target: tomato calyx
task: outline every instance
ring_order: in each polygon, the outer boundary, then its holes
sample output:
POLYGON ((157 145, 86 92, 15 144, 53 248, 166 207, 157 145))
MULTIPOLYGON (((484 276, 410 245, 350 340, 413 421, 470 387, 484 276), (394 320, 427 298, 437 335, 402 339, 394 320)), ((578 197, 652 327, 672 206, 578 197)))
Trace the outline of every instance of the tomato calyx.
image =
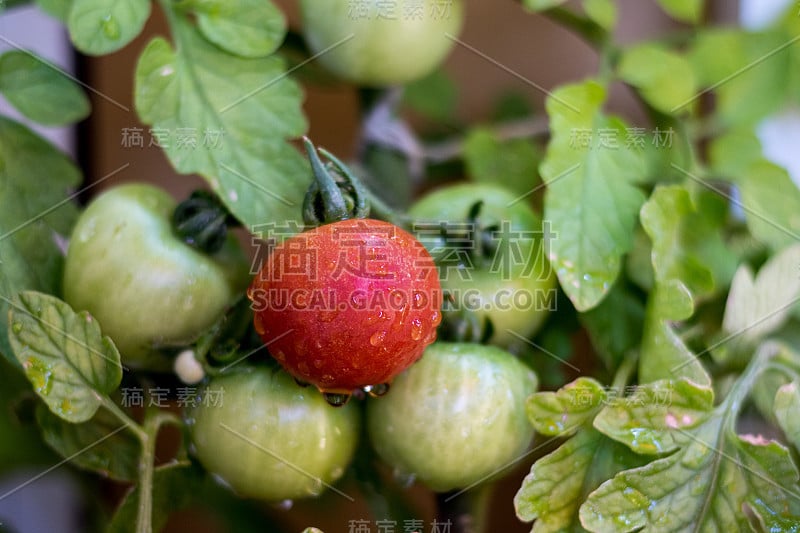
POLYGON ((308 138, 304 138, 304 144, 312 169, 314 178, 304 198, 302 211, 304 223, 309 228, 344 220, 373 218, 389 222, 401 228, 410 229, 410 220, 405 216, 395 211, 367 188, 349 167, 333 154, 324 148, 317 148, 308 138), (323 164, 320 154, 328 161, 323 164))
POLYGON ((176 207, 172 216, 172 225, 177 236, 187 244, 207 254, 214 254, 222 248, 226 241, 228 229, 239 225, 239 223, 221 202, 215 194, 205 190, 196 190, 185 200, 176 207))
POLYGON ((309 139, 305 137, 304 142, 314 175, 314 179, 305 196, 303 206, 303 217, 306 224, 313 227, 328 223, 355 218, 366 218, 370 211, 365 189, 358 178, 337 158, 329 152, 323 149, 317 149, 309 139), (320 152, 329 161, 324 165, 319 156, 320 152))

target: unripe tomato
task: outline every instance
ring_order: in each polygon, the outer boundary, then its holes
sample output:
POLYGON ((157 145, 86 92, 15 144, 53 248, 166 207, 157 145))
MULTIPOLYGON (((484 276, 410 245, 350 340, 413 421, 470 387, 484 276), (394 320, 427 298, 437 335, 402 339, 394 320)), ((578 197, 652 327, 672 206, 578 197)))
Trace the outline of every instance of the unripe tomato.
POLYGON ((256 328, 272 354, 293 376, 326 392, 348 393, 357 388, 387 383, 420 357, 426 346, 434 341, 439 322, 442 297, 436 268, 426 249, 410 234, 398 227, 383 221, 352 219, 321 226, 288 239, 276 246, 247 292, 253 303, 256 328))
POLYGON ((246 259, 233 237, 229 237, 222 249, 213 255, 207 255, 185 244, 172 232, 171 217, 177 203, 165 191, 147 184, 127 184, 108 190, 93 200, 79 218, 73 231, 66 257, 63 288, 65 300, 76 310, 86 310, 99 320, 105 334, 111 336, 127 365, 149 367, 160 359, 156 348, 189 344, 215 322, 247 285, 249 267, 246 259))
POLYGON ((194 453, 207 470, 226 482, 239 496, 274 501, 316 496, 342 476, 354 453, 359 433, 359 413, 355 404, 334 410, 316 389, 299 387, 289 375, 278 369, 258 368, 235 372, 215 378, 198 394, 195 406, 187 412, 194 453))
POLYGON ((428 348, 420 361, 398 377, 385 397, 369 402, 367 413, 368 433, 377 453, 390 465, 402 473, 414 476, 437 492, 466 487, 494 476, 506 465, 525 452, 534 434, 525 412, 525 400, 537 390, 536 374, 508 352, 494 346, 460 343, 436 343, 428 348))
POLYGON ((452 298, 456 309, 475 313, 479 318, 492 320, 494 332, 489 342, 505 347, 522 337, 528 337, 537 331, 555 305, 556 278, 549 264, 541 217, 517 195, 497 185, 468 183, 446 186, 429 193, 410 208, 409 215, 416 220, 415 229, 418 236, 439 264, 441 282, 444 292, 452 298), (489 244, 495 248, 475 253, 484 243, 480 241, 480 230, 488 228, 489 244), (476 202, 482 202, 476 223, 469 222, 468 215, 476 202), (440 229, 444 225, 462 236, 457 238, 443 236, 440 229))
POLYGON ((300 0, 303 23, 303 30, 307 43, 322 64, 342 78, 362 85, 379 86, 406 83, 425 76, 439 65, 452 48, 463 22, 464 10, 462 0, 444 2, 429 0, 404 5, 400 2, 388 2, 377 0, 354 2, 347 0, 300 0))

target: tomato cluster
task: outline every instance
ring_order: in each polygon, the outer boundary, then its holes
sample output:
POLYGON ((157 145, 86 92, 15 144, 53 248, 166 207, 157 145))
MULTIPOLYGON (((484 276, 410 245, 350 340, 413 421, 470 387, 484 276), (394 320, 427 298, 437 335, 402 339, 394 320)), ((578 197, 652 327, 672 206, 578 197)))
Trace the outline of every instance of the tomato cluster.
MULTIPOLYGON (((455 185, 430 193, 392 223, 366 217, 369 205, 359 196, 364 189, 336 157, 323 151, 330 163, 322 165, 315 147, 305 140, 317 180, 307 194, 302 216, 313 228, 275 243, 252 280, 243 252, 223 226, 233 216, 215 203, 214 194, 199 192, 178 207, 166 192, 145 184, 119 186, 97 197, 82 214, 71 237, 64 273, 64 297, 75 309, 90 311, 117 345, 127 366, 165 371, 176 352, 175 371, 185 383, 199 383, 199 392, 185 418, 191 437, 191 451, 206 469, 242 497, 273 501, 316 496, 345 474, 361 436, 362 412, 357 401, 344 405, 353 394, 366 399, 365 431, 378 455, 397 471, 414 477, 438 492, 470 486, 493 478, 528 446, 533 432, 524 412, 525 399, 537 389, 537 376, 505 348, 534 333, 548 314, 541 304, 555 287, 545 254, 542 222, 531 208, 504 189, 490 185, 455 185), (260 338, 269 355, 254 349, 226 367, 215 366, 208 356, 222 325, 243 310, 254 340, 260 338), (485 343, 435 341, 443 318, 450 330, 465 316, 483 324, 485 343), (246 290, 251 309, 240 305, 226 313, 246 290), (217 393, 225 399, 217 403, 204 401, 217 393), (348 205, 344 193, 356 195, 348 205), (529 296, 527 309, 519 295, 529 296)), ((382 2, 365 2, 366 13, 353 13, 351 3, 338 0, 319 5, 301 1, 307 43, 325 65, 345 79, 368 85, 402 84, 431 72, 452 46, 462 22, 462 1, 449 2, 448 13, 437 13, 433 2, 421 2, 421 16, 373 19, 382 2)))

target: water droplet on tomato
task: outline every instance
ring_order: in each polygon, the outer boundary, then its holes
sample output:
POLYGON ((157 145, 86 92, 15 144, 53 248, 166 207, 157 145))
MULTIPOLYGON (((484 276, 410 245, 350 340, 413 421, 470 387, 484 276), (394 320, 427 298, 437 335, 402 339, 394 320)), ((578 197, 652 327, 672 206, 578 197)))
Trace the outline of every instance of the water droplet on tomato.
POLYGON ((438 326, 441 322, 442 321, 442 317, 440 312, 436 310, 434 310, 431 315, 430 317, 432 324, 434 328, 438 326))
POLYGON ((282 501, 277 504, 276 505, 277 508, 284 511, 289 511, 293 506, 293 500, 289 499, 287 499, 282 501))
POLYGON ((370 344, 375 347, 377 347, 383 344, 385 340, 387 333, 386 331, 380 331, 373 334, 370 338, 370 344))
POLYGON ((322 394, 328 404, 334 407, 341 407, 345 405, 350 400, 351 395, 346 393, 326 393, 328 392, 322 394))
POLYGON ((339 314, 339 310, 332 310, 320 311, 317 316, 320 321, 325 323, 332 322, 339 314))
POLYGON ((324 365, 324 361, 321 359, 315 359, 312 364, 315 368, 320 369, 324 365))
POLYGON ((277 360, 282 362, 285 361, 286 357, 284 352, 278 349, 276 349, 273 354, 273 357, 277 360))
POLYGON ((390 385, 387 383, 381 383, 383 384, 372 385, 364 387, 362 390, 374 398, 378 398, 383 396, 389 391, 390 385))
POLYGON ((259 335, 264 335, 266 331, 263 321, 263 319, 260 314, 256 313, 254 316, 254 327, 256 331, 259 335))
POLYGON ((423 326, 422 321, 418 318, 412 319, 411 338, 415 341, 419 341, 423 336, 423 326))

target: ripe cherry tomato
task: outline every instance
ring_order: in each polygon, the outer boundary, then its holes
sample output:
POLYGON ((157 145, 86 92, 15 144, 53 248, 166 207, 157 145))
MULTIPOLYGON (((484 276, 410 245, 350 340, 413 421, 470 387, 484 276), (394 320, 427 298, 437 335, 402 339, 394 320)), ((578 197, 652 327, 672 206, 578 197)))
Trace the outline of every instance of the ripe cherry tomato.
POLYGON ((379 455, 399 472, 414 476, 434 490, 443 491, 466 487, 494 476, 505 466, 523 453, 533 437, 533 429, 526 416, 525 401, 537 388, 536 374, 510 353, 496 347, 475 344, 439 342, 429 347, 420 361, 398 377, 385 397, 368 403, 367 418, 369 436, 379 455))
POLYGON ((233 372, 213 379, 198 395, 195 406, 187 413, 194 453, 207 470, 226 482, 239 496, 275 501, 319 495, 329 485, 342 476, 353 455, 359 435, 359 411, 355 405, 333 410, 316 389, 299 387, 289 375, 279 369, 256 368, 233 372))
POLYGON ((464 17, 462 0, 446 2, 424 0, 409 8, 398 2, 371 0, 364 2, 353 2, 349 0, 300 0, 304 36, 312 51, 326 67, 342 78, 362 85, 379 86, 406 83, 425 76, 439 65, 454 45, 454 38, 459 33, 464 17))
POLYGON ((64 276, 64 298, 75 310, 87 310, 98 319, 105 333, 113 339, 125 362, 132 366, 148 367, 162 364, 158 348, 185 345, 193 341, 219 318, 225 310, 247 286, 249 270, 247 260, 233 237, 229 237, 220 251, 211 255, 200 252, 181 241, 172 230, 171 219, 176 203, 170 195, 161 189, 145 184, 127 184, 108 190, 93 200, 80 217, 73 231, 66 258, 64 276))
POLYGON ((441 314, 442 295, 436 268, 428 252, 411 234, 392 224, 375 220, 351 219, 321 226, 288 239, 274 249, 248 291, 255 313, 255 326, 273 356, 297 379, 313 384, 323 391, 333 393, 348 393, 357 388, 385 384, 419 358, 425 347, 434 341, 441 314))

